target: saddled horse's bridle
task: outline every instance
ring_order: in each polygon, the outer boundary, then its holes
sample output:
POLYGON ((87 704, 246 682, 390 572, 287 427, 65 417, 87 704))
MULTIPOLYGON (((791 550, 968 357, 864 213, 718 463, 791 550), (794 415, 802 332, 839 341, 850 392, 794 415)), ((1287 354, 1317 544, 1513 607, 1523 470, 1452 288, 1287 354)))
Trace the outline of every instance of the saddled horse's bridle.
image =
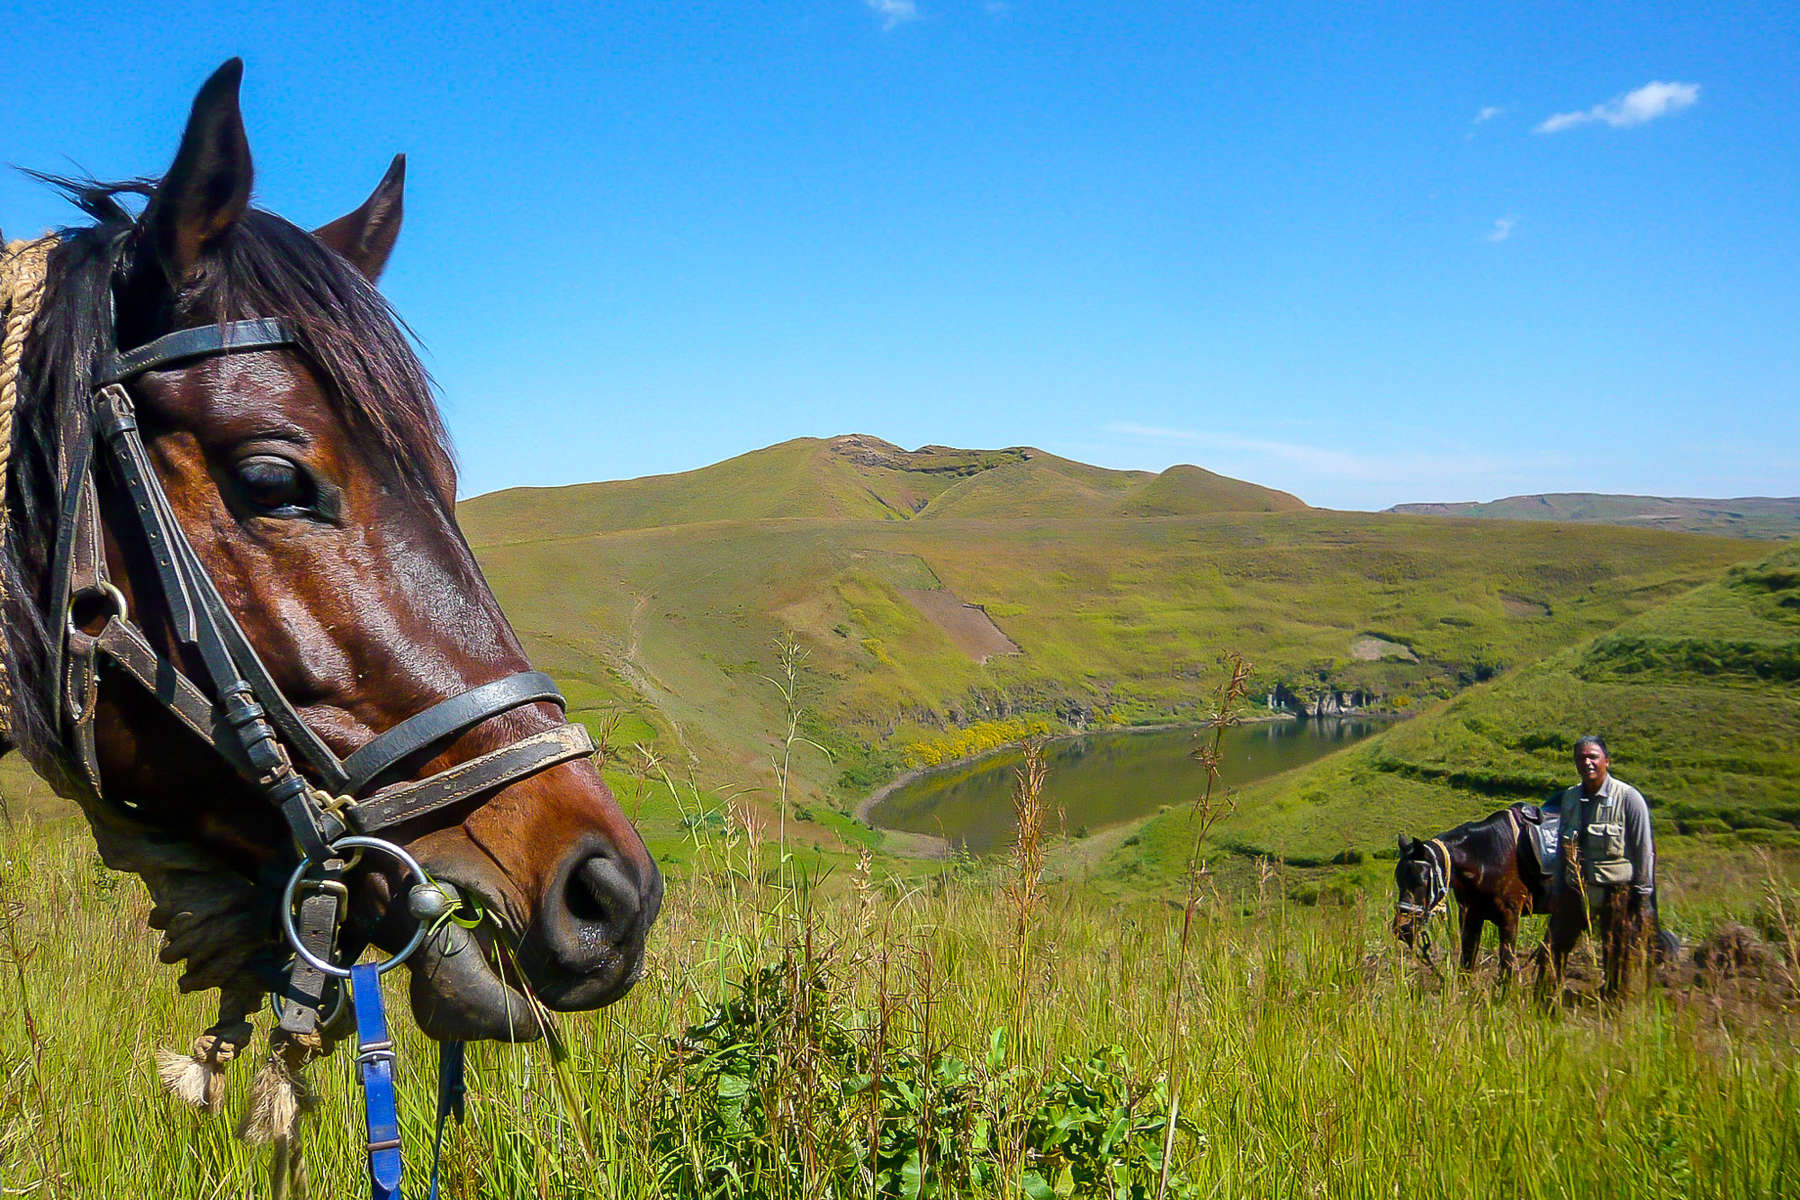
POLYGON ((1415 944, 1428 965, 1431 961, 1430 921, 1433 917, 1446 910, 1450 891, 1450 878, 1453 865, 1449 849, 1440 838, 1433 837, 1423 844, 1426 850, 1427 878, 1426 897, 1423 903, 1413 902, 1402 895, 1396 902, 1396 919, 1407 917, 1414 932, 1415 944))
MULTIPOLYGON (((65 625, 61 638, 53 636, 50 677, 60 686, 59 718, 82 783, 102 798, 94 725, 102 663, 129 676, 191 732, 211 747, 280 812, 293 836, 297 860, 281 902, 281 921, 296 954, 281 992, 280 1028, 307 1034, 324 1022, 333 978, 351 977, 360 1038, 359 1071, 369 1105, 371 1177, 377 1197, 398 1193, 399 1143, 393 1116, 393 1065, 374 975, 401 962, 423 939, 426 919, 439 917, 455 900, 394 842, 374 836, 438 813, 560 764, 589 756, 596 749, 586 729, 568 721, 422 778, 409 778, 406 770, 442 751, 453 739, 496 716, 543 700, 567 707, 551 678, 535 670, 511 674, 446 699, 394 725, 342 760, 310 729, 276 684, 187 539, 149 460, 127 384, 142 374, 219 356, 301 346, 290 325, 278 318, 241 320, 177 331, 125 352, 116 351, 117 328, 110 286, 104 299, 108 347, 93 366, 88 402, 68 401, 60 415, 58 524, 51 566, 51 619, 65 625), (414 877, 409 906, 421 927, 405 948, 378 967, 337 967, 337 933, 346 917, 349 851, 384 851, 414 877), (104 466, 127 500, 133 528, 148 549, 175 639, 194 651, 205 672, 199 683, 151 644, 108 575, 97 479, 104 466)), ((460 1044, 446 1043, 445 1066, 460 1075, 460 1044)), ((440 1089, 439 1127, 457 1096, 440 1089)), ((136 807, 117 797, 104 799, 133 812, 136 807)))

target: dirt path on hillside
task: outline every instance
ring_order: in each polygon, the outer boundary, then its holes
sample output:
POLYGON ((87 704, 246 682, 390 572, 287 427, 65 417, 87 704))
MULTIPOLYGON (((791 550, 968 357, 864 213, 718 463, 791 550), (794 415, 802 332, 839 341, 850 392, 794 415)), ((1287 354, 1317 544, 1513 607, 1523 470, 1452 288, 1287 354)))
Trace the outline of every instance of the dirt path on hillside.
POLYGON ((627 683, 660 712, 670 727, 682 749, 692 761, 698 757, 688 740, 680 722, 670 710, 668 702, 673 694, 656 680, 641 657, 642 635, 642 618, 654 596, 650 594, 638 594, 628 615, 628 641, 619 668, 627 683))

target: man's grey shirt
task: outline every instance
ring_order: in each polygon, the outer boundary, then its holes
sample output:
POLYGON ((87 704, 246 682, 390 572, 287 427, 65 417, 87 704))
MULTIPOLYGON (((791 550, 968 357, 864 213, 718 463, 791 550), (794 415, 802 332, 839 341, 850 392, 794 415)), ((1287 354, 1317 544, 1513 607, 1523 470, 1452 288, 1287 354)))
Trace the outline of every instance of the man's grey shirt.
MULTIPOLYGON (((1647 803, 1638 790, 1610 774, 1597 793, 1619 802, 1625 833, 1625 857, 1632 866, 1632 887, 1643 894, 1653 893, 1655 882, 1655 858, 1654 843, 1647 803)), ((1581 785, 1566 789, 1562 794, 1560 807, 1564 829, 1575 828, 1586 831, 1595 799, 1585 796, 1581 785)))

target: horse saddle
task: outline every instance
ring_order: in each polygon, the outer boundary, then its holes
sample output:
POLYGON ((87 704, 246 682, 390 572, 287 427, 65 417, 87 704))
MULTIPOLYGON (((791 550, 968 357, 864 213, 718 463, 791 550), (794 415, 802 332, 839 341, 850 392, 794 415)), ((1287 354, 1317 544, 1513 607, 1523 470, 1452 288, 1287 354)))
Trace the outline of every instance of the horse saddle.
POLYGON ((1532 804, 1518 804, 1513 807, 1520 820, 1519 833, 1526 860, 1535 866, 1543 878, 1555 878, 1560 854, 1559 836, 1561 817, 1560 809, 1532 804))

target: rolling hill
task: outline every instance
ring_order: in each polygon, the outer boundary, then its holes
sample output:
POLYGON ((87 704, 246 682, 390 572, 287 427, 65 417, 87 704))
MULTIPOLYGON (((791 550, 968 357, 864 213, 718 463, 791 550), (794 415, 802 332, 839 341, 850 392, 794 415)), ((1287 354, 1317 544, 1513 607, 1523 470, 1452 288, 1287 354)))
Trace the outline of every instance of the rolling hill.
POLYGON ((798 438, 689 472, 555 488, 519 488, 488 494, 464 503, 458 512, 473 541, 488 544, 540 538, 549 527, 566 536, 714 522, 798 519, 927 520, 949 516, 1061 518, 1303 510, 1304 503, 1291 495, 1185 466, 1157 474, 1092 467, 1024 446, 986 451, 927 446, 910 452, 864 434, 827 439, 798 438))
POLYGON ((1412 515, 1593 523, 1786 541, 1800 536, 1800 497, 1770 498, 1699 499, 1581 493, 1558 493, 1516 496, 1488 502, 1402 504, 1385 511, 1412 515))
MULTIPOLYGON (((1219 845, 1242 856, 1265 856, 1307 866, 1391 853, 1397 833, 1426 835, 1519 800, 1536 802, 1573 781, 1568 757, 1574 738, 1593 731, 1609 740, 1615 773, 1639 787, 1650 802, 1661 839, 1669 836, 1800 847, 1800 548, 1784 547, 1759 561, 1732 567, 1718 579, 1496 681, 1470 689, 1433 709, 1324 760, 1244 790, 1238 812, 1220 828, 1219 845)), ((1113 853, 1105 872, 1119 878, 1168 876, 1187 854, 1182 812, 1173 809, 1150 820, 1113 853)))
POLYGON ((1186 466, 1152 474, 1108 471, 1032 450, 899 449, 869 437, 791 441, 683 475, 486 495, 462 505, 462 523, 494 587, 539 664, 562 678, 579 707, 628 709, 636 735, 721 782, 768 785, 774 733, 786 725, 771 675, 778 638, 793 637, 804 651, 808 737, 831 750, 832 759, 802 746, 794 770, 802 794, 846 809, 871 785, 977 729, 1035 718, 1068 729, 1195 718, 1204 712, 1219 655, 1237 649, 1255 662, 1257 694, 1361 693, 1380 708, 1418 707, 1602 633, 1760 552, 1755 543, 1639 529, 1464 521, 1309 509, 1294 497, 1186 466))

